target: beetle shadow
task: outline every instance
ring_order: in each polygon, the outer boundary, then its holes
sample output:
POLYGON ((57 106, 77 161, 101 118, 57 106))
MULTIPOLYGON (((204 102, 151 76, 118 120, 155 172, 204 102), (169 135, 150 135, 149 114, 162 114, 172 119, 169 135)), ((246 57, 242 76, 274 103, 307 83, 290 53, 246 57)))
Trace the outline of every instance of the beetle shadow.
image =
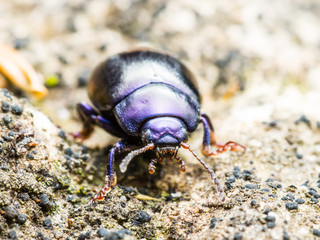
POLYGON ((156 164, 156 170, 154 174, 149 174, 149 164, 152 158, 157 158, 153 152, 148 152, 139 155, 133 158, 128 167, 125 173, 121 173, 119 167, 118 167, 122 160, 127 154, 120 154, 116 157, 115 162, 115 167, 117 175, 118 180, 118 184, 124 186, 129 186, 137 189, 139 193, 155 197, 159 197, 163 191, 168 189, 160 189, 156 183, 162 179, 163 175, 163 171, 165 167, 160 164, 156 164))

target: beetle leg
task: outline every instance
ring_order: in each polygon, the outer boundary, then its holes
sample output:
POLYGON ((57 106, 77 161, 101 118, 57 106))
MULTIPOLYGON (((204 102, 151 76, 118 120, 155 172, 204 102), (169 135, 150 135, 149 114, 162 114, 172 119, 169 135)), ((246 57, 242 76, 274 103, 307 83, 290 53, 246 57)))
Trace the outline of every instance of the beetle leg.
POLYGON ((157 163, 157 159, 152 159, 149 165, 149 172, 150 174, 154 174, 155 172, 155 168, 156 170, 155 164, 157 163))
POLYGON ((96 125, 100 127, 114 136, 123 137, 125 136, 125 134, 117 125, 117 124, 99 115, 99 113, 92 108, 89 104, 84 103, 81 103, 77 104, 77 109, 81 119, 83 123, 83 128, 81 132, 73 134, 74 137, 79 138, 85 139, 89 138, 92 133, 94 129, 94 125, 96 125))
POLYGON ((181 172, 185 172, 185 164, 181 157, 177 156, 175 156, 175 158, 178 162, 180 165, 180 170, 181 172))
POLYGON ((214 130, 211 122, 209 118, 206 114, 201 114, 201 115, 200 119, 203 124, 204 128, 204 132, 203 141, 201 149, 203 155, 213 157, 225 152, 229 150, 234 151, 241 151, 241 150, 245 151, 246 147, 240 144, 233 141, 230 141, 225 144, 218 144, 216 140, 216 138, 214 134, 214 130), (216 151, 212 152, 210 150, 210 144, 215 144, 218 148, 216 151))
POLYGON ((81 103, 77 104, 77 110, 81 119, 83 123, 83 129, 79 132, 71 134, 76 138, 86 139, 89 138, 92 133, 94 129, 94 125, 92 118, 92 116, 96 116, 99 114, 88 104, 84 103, 81 103))
POLYGON ((217 187, 220 194, 221 201, 224 201, 225 197, 225 194, 222 187, 219 182, 219 181, 214 173, 212 169, 210 169, 206 163, 201 159, 200 158, 194 151, 187 143, 182 142, 181 145, 184 148, 189 150, 193 155, 204 167, 210 174, 212 179, 213 179, 217 187))
POLYGON ((117 179, 116 174, 114 170, 114 158, 115 154, 120 152, 129 151, 136 147, 137 146, 131 145, 129 144, 124 141, 121 140, 115 144, 111 149, 109 153, 107 165, 107 170, 105 180, 105 184, 101 189, 98 194, 96 194, 92 201, 95 202, 99 200, 99 201, 104 199, 104 198, 111 189, 111 187, 115 186, 117 182, 117 179))

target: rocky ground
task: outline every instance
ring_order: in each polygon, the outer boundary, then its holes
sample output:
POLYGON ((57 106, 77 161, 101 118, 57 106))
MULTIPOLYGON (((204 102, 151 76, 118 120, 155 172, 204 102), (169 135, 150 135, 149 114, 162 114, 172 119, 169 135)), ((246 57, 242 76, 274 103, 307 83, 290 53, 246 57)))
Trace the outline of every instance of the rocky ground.
MULTIPOLYGON (((40 103, 3 82, 14 94, 5 90, 0 90, 0 239, 227 239, 320 239, 320 35, 318 28, 320 21, 320 5, 317 0, 271 1, 203 1, 199 2, 184 0, 170 1, 105 1, 101 0, 43 1, 0 0, 0 41, 17 49, 37 70, 49 88, 49 96, 40 103), (181 150, 186 163, 186 173, 180 173, 176 164, 159 168, 155 175, 148 175, 148 162, 142 158, 136 159, 125 174, 119 174, 119 183, 102 202, 92 206, 91 199, 103 184, 106 156, 109 148, 117 140, 98 128, 91 138, 83 142, 76 142, 67 134, 82 128, 74 108, 77 102, 88 101, 85 87, 88 76, 98 62, 114 54, 140 45, 148 45, 169 53, 186 62, 196 73, 202 98, 202 108, 213 120, 217 136, 221 142, 234 140, 248 147, 246 154, 228 153, 214 159, 204 159, 215 171, 227 194, 227 199, 222 203, 210 177, 192 155, 181 150)), ((199 154, 203 129, 199 127, 188 142, 199 154)))

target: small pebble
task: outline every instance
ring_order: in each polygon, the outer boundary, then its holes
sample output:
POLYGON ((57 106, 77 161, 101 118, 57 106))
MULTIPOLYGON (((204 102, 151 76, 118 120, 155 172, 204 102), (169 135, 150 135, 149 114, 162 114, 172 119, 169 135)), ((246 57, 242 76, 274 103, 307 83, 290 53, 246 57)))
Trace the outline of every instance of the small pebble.
POLYGON ((16 218, 18 215, 19 214, 16 208, 11 206, 6 206, 4 209, 4 213, 5 211, 4 215, 7 219, 11 220, 16 218))
POLYGON ((296 202, 287 202, 285 205, 285 207, 289 210, 297 210, 298 208, 298 203, 296 202))
POLYGON ((86 233, 81 233, 78 237, 77 239, 80 240, 91 239, 91 235, 90 237, 91 233, 91 231, 87 231, 86 233))
POLYGON ((269 212, 266 218, 266 221, 269 222, 275 222, 276 218, 273 214, 269 214, 273 212, 269 212))
POLYGON ((12 108, 11 112, 16 115, 22 115, 23 110, 21 106, 17 105, 13 105, 15 106, 12 106, 12 108))
POLYGON ((287 232, 285 230, 283 233, 283 240, 290 240, 290 238, 287 232))
POLYGON ((66 135, 64 131, 62 130, 60 130, 58 134, 60 138, 65 139, 66 139, 66 135))
POLYGON ((66 198, 66 201, 71 202, 73 202, 71 201, 75 198, 74 195, 70 195, 72 194, 68 195, 66 198))
POLYGON ((314 229, 312 230, 313 234, 314 235, 318 237, 320 237, 320 230, 318 229, 314 229))
POLYGON ((251 175, 253 175, 251 171, 247 170, 244 170, 242 173, 243 178, 244 180, 248 180, 248 181, 252 180, 253 176, 251 175))
POLYGON ((317 204, 318 203, 318 199, 314 197, 312 197, 311 200, 314 204, 317 204))
POLYGON ((78 80, 78 87, 83 87, 87 85, 88 80, 90 76, 90 71, 88 69, 84 69, 79 73, 78 80))
POLYGON ((215 226, 218 219, 216 218, 212 218, 210 221, 209 229, 213 229, 215 226))
POLYGON ((48 228, 52 228, 52 221, 49 219, 45 219, 43 223, 44 226, 48 229, 48 228))
POLYGON ((236 240, 242 240, 243 238, 241 234, 239 233, 237 233, 235 234, 233 239, 236 240))
POLYGON ((30 195, 29 197, 28 193, 19 193, 18 196, 18 198, 22 200, 22 201, 26 201, 30 199, 30 195))
POLYGON ((64 153, 69 156, 72 156, 73 154, 73 150, 69 147, 65 149, 64 153))
POLYGON ((267 222, 267 227, 270 228, 274 228, 275 226, 275 222, 267 222))
POLYGON ((2 112, 6 113, 10 111, 10 104, 9 103, 5 101, 6 102, 3 102, 1 107, 2 111, 2 112))
POLYGON ((266 208, 268 209, 264 210, 263 214, 267 214, 272 211, 270 208, 266 208))
POLYGON ((256 199, 253 199, 253 201, 252 199, 250 203, 251 207, 257 207, 258 205, 258 203, 256 199))
POLYGON ((237 178, 241 178, 242 176, 242 174, 240 168, 237 166, 234 167, 233 175, 237 178))
POLYGON ((139 225, 143 223, 148 222, 151 220, 151 216, 146 212, 139 210, 137 214, 132 218, 133 222, 137 225, 139 225))
POLYGON ((121 207, 124 208, 126 207, 126 203, 124 202, 120 202, 121 207))
POLYGON ((234 175, 231 175, 226 181, 227 183, 231 183, 235 182, 236 179, 234 175))
POLYGON ((20 224, 24 224, 26 222, 27 218, 28 217, 24 214, 20 214, 17 216, 17 220, 20 224))
POLYGON ((33 154, 29 153, 25 156, 29 159, 31 160, 35 159, 34 158, 33 154))
POLYGON ((48 211, 49 210, 53 207, 53 205, 46 194, 44 194, 44 193, 40 195, 40 204, 43 208, 43 209, 48 211))
POLYGON ((304 123, 308 126, 311 127, 311 122, 305 115, 301 115, 299 119, 295 121, 295 124, 304 123))
POLYGON ((296 153, 297 160, 298 159, 302 159, 303 158, 303 154, 299 153, 296 153))
POLYGON ((2 118, 5 124, 9 124, 11 122, 11 118, 9 116, 5 115, 6 116, 2 116, 4 117, 2 118))
POLYGON ((254 184, 247 184, 244 186, 248 189, 259 189, 259 186, 254 184))
POLYGON ((294 201, 295 197, 292 193, 288 193, 287 195, 281 198, 281 200, 286 201, 294 201))
POLYGON ((306 201, 300 198, 298 198, 294 201, 297 202, 299 204, 304 204, 305 202, 306 201))
POLYGON ((131 235, 131 231, 128 229, 121 229, 117 232, 120 239, 122 239, 126 236, 124 235, 131 235))
POLYGON ((17 236, 16 232, 14 231, 10 231, 8 235, 10 239, 18 239, 17 236))
POLYGON ((101 229, 98 229, 97 233, 99 237, 103 237, 107 235, 108 231, 104 228, 99 228, 101 229))

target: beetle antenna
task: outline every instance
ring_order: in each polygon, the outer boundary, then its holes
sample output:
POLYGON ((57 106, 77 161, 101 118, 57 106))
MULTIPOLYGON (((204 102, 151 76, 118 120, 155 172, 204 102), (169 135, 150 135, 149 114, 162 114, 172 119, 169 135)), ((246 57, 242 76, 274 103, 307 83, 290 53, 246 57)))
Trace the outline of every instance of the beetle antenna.
POLYGON ((218 190, 220 193, 221 201, 224 201, 225 197, 225 194, 219 181, 213 171, 214 170, 211 170, 205 162, 201 159, 200 158, 194 151, 187 143, 182 142, 181 145, 184 149, 188 149, 193 155, 204 167, 211 175, 211 177, 214 181, 217 186, 218 190))
POLYGON ((149 144, 142 148, 132 151, 124 158, 119 166, 120 168, 120 170, 123 174, 127 169, 127 167, 128 165, 134 157, 138 155, 154 148, 156 146, 152 143, 149 144))

